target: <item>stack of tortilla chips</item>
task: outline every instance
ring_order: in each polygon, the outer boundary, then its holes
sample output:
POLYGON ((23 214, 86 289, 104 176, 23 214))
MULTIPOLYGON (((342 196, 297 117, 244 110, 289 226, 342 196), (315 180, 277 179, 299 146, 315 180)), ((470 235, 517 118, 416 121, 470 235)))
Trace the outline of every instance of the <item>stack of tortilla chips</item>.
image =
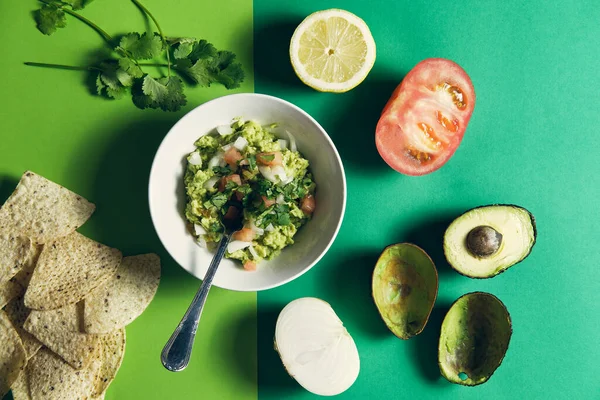
POLYGON ((15 400, 30 399, 102 399, 108 387, 115 377, 123 359, 125 350, 125 327, 142 313, 154 297, 160 281, 160 260, 154 253, 123 258, 120 251, 91 240, 76 231, 94 212, 95 206, 80 196, 40 176, 28 171, 22 177, 16 189, 0 210, 0 399, 11 389, 15 400))

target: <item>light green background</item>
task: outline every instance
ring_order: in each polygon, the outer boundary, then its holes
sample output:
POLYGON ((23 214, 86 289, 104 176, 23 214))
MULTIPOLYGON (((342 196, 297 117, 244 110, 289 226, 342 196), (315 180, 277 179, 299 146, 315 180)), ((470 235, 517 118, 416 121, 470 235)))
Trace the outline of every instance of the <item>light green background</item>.
MULTIPOLYGON (((183 373, 169 373, 160 363, 160 351, 185 311, 199 284, 167 255, 155 234, 149 215, 147 203, 147 184, 150 165, 158 145, 171 126, 187 111, 211 98, 231 93, 221 87, 187 89, 188 105, 177 114, 137 109, 128 98, 115 101, 105 100, 89 93, 85 73, 25 67, 23 61, 49 62, 81 65, 92 59, 96 50, 104 48, 102 40, 93 30, 69 17, 68 27, 49 37, 38 33, 30 13, 39 4, 32 0, 0 0, 0 35, 3 58, 0 67, 2 82, 0 89, 0 191, 5 199, 24 170, 30 169, 66 186, 97 204, 97 211, 81 230, 90 237, 120 249, 127 255, 156 251, 162 258, 163 277, 156 297, 144 314, 127 328, 127 351, 121 370, 108 392, 107 399, 185 399, 204 398, 241 400, 256 398, 256 295, 252 293, 234 293, 214 288, 209 296, 198 334, 191 364, 183 373)), ((155 15, 167 35, 205 38, 219 48, 234 50, 242 63, 248 78, 238 92, 252 92, 252 3, 244 0, 214 2, 142 0, 155 15)), ((132 2, 125 0, 98 0, 81 12, 112 35, 145 30, 144 18, 132 2)))
POLYGON ((361 358, 361 371, 356 384, 338 398, 343 399, 600 399, 600 347, 598 343, 600 320, 600 268, 598 217, 600 190, 599 80, 600 6, 597 1, 497 1, 466 0, 330 1, 316 0, 294 1, 254 0, 256 91, 280 96, 304 108, 324 126, 340 151, 348 177, 348 203, 345 220, 335 244, 315 269, 284 287, 258 294, 259 399, 313 399, 284 373, 270 343, 277 312, 289 301, 301 296, 317 296, 331 303, 355 339, 361 358), (378 156, 374 143, 374 131, 380 111, 398 82, 417 62, 428 57, 446 57, 458 62, 471 75, 478 101, 461 146, 448 164, 433 174, 421 177, 406 177, 392 171, 378 156), (303 86, 294 75, 286 55, 292 31, 310 12, 334 7, 348 9, 366 20, 377 44, 377 62, 367 79, 356 89, 341 95, 317 93, 303 86), (451 384, 441 377, 436 364, 439 327, 448 306, 463 293, 480 290, 494 293, 505 303, 512 316, 514 331, 504 363, 486 384, 469 389, 451 384), (442 234, 450 221, 468 208, 491 203, 513 203, 527 207, 537 217, 539 234, 533 253, 523 263, 490 280, 471 280, 452 271, 442 255, 442 234), (409 240, 423 247, 437 264, 440 280, 439 295, 429 323, 422 334, 406 342, 395 338, 384 326, 370 297, 370 276, 377 257, 385 245, 409 240))

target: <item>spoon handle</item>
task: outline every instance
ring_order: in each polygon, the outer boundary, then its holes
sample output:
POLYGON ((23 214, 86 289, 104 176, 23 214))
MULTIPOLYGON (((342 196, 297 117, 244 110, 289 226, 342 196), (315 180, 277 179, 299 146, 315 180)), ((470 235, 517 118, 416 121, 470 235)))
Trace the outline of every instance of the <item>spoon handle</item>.
POLYGON ((223 257, 228 244, 232 235, 228 233, 223 235, 217 250, 207 271, 200 287, 184 316, 165 346, 161 354, 161 360, 164 367, 169 370, 175 372, 181 371, 186 368, 189 362, 196 333, 201 314, 214 277, 218 267, 223 257))

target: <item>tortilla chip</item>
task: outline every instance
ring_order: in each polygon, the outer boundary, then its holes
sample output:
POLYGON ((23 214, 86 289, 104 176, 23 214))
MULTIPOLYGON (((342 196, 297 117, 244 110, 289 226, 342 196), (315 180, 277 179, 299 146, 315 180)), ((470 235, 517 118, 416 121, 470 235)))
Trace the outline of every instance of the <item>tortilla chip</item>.
POLYGON ((98 351, 94 351, 94 362, 90 363, 89 368, 82 370, 76 370, 47 348, 43 346, 34 357, 30 360, 27 368, 29 377, 29 387, 32 400, 45 399, 87 399, 91 397, 95 380, 101 364, 98 351))
MULTIPOLYGON (((23 267, 23 265, 29 263, 32 259, 35 247, 31 240, 28 238, 11 232, 5 231, 0 228, 0 285, 7 282, 19 272, 23 267)), ((4 221, 0 220, 0 224, 4 224, 4 221)))
POLYGON ((10 388, 17 379, 27 363, 26 354, 17 332, 4 311, 0 310, 0 399, 8 392, 10 388))
POLYGON ((21 270, 10 280, 15 281, 20 284, 23 288, 27 288, 29 284, 39 258, 44 246, 42 245, 35 245, 33 251, 30 255, 28 262, 24 263, 21 270))
POLYGON ((3 226, 23 235, 38 243, 45 243, 73 232, 87 221, 95 209, 94 205, 75 193, 30 171, 26 171, 23 175, 15 190, 5 203, 0 210, 0 220, 3 226))
POLYGON ((20 373, 18 378, 11 387, 12 395, 14 400, 31 400, 31 397, 29 389, 28 376, 28 369, 26 368, 20 373))
POLYGON ((81 315, 78 309, 78 305, 74 304, 60 309, 48 311, 32 311, 29 316, 24 325, 24 329, 33 335, 48 348, 61 357, 75 369, 81 369, 88 366, 100 344, 100 337, 97 335, 91 335, 80 332, 81 315))
POLYGON ((23 326, 29 315, 31 310, 25 307, 22 296, 21 296, 14 299, 6 305, 5 310, 8 317, 17 331, 26 351, 27 359, 32 358, 42 345, 33 335, 23 329, 23 326))
POLYGON ((13 299, 24 294, 26 290, 18 283, 13 279, 1 285, 0 286, 0 308, 3 308, 7 304, 13 299))
POLYGON ((122 255, 120 251, 101 244, 86 237, 76 231, 68 236, 45 245, 41 254, 25 295, 25 305, 29 308, 37 310, 46 310, 57 309, 79 301, 95 288, 105 282, 113 275, 122 259, 122 255))
POLYGON ((120 329, 111 334, 101 336, 101 346, 103 350, 103 357, 97 382, 96 382, 93 395, 97 398, 102 397, 114 379, 120 367, 125 354, 126 340, 126 336, 125 329, 120 329))
POLYGON ((98 287, 84 299, 84 313, 85 331, 89 333, 109 333, 126 326, 138 317, 147 307, 153 298, 158 288, 161 273, 160 260, 156 254, 146 254, 130 257, 125 257, 114 275, 104 284, 98 287))

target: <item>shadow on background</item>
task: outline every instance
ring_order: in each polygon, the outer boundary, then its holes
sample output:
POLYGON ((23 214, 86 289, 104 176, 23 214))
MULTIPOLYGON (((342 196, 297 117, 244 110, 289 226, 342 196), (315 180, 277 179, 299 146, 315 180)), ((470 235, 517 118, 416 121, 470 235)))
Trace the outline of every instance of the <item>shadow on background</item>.
POLYGON ((441 377, 440 371, 438 365, 438 349, 439 337, 443 320, 451 305, 450 303, 435 304, 430 316, 429 320, 422 333, 412 338, 408 341, 411 351, 420 371, 427 380, 434 382, 438 381, 441 377))
POLYGON ((351 329, 355 326, 369 336, 380 338, 390 337, 392 335, 381 318, 373 300, 371 286, 373 270, 380 254, 380 250, 362 250, 348 253, 335 264, 327 269, 328 275, 324 281, 326 287, 322 289, 322 293, 328 293, 332 300, 332 306, 339 314, 343 322, 351 329))
POLYGON ((432 259, 437 269, 439 275, 449 275, 460 276, 450 266, 447 262, 444 254, 443 243, 443 239, 445 231, 452 221, 464 211, 457 211, 443 214, 430 216, 422 222, 414 224, 414 228, 408 231, 400 240, 404 242, 409 242, 417 245, 423 249, 432 259))
POLYGON ((253 385, 256 383, 257 375, 257 354, 250 350, 255 348, 257 337, 257 324, 256 315, 253 311, 250 313, 243 314, 236 317, 226 319, 227 325, 222 333, 230 336, 230 342, 225 346, 221 346, 222 357, 242 379, 253 385))
POLYGON ((290 394, 301 390, 301 388, 287 373, 277 352, 274 348, 274 335, 276 322, 279 314, 285 305, 281 303, 280 307, 270 306, 258 306, 257 322, 259 329, 257 340, 257 353, 260 361, 258 363, 258 386, 261 391, 269 392, 272 391, 284 398, 286 394, 290 394))
POLYGON ((290 40, 298 24, 302 21, 303 17, 298 16, 298 18, 283 19, 272 24, 261 27, 257 27, 254 33, 254 42, 258 44, 263 43, 268 43, 268 45, 254 45, 254 67, 255 71, 260 71, 260 79, 287 90, 291 89, 308 92, 313 90, 302 83, 296 75, 293 69, 288 55, 289 53, 290 40))
POLYGON ((380 172, 386 169, 389 173, 394 172, 381 158, 376 147, 375 140, 376 127, 384 107, 393 91, 402 79, 403 75, 399 73, 397 77, 381 78, 368 78, 352 91, 345 94, 335 94, 331 96, 349 96, 344 106, 339 110, 332 110, 329 117, 325 117, 323 121, 343 160, 352 164, 353 169, 369 174, 375 171, 380 172))
POLYGON ((8 199, 16 187, 19 181, 11 176, 2 176, 0 179, 0 207, 8 199))

